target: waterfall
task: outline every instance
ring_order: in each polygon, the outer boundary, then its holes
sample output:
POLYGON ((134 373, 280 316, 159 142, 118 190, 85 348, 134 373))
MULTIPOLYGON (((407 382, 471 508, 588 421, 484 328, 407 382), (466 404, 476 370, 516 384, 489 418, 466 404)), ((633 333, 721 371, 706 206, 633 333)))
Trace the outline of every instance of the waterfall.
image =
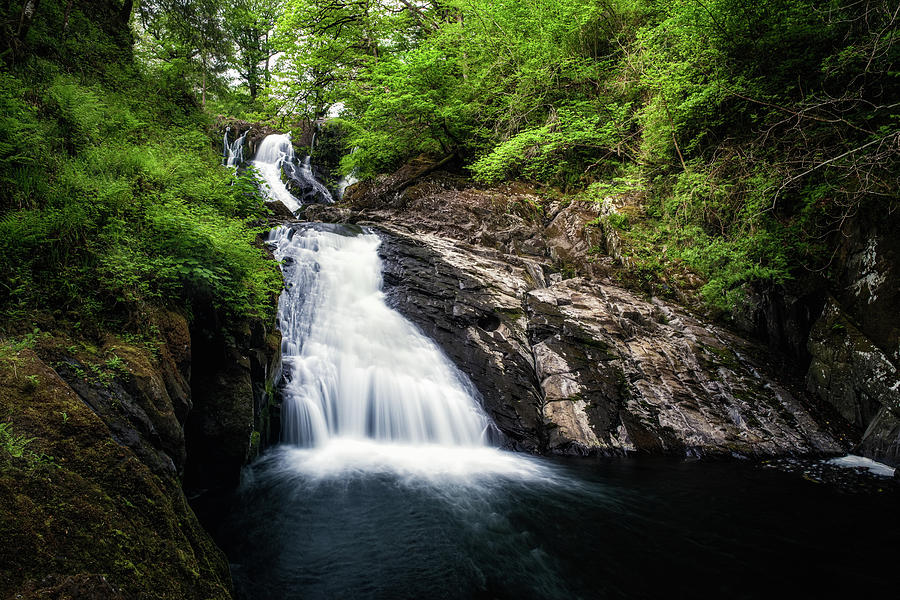
MULTIPOLYGON (((337 184, 336 189, 338 199, 342 201, 347 188, 359 182, 358 176, 359 172, 355 167, 349 175, 345 175, 341 177, 337 184)), ((349 154, 352 155, 357 152, 358 148, 354 147, 349 154)))
POLYGON ((301 207, 301 203, 287 188, 281 177, 284 164, 290 164, 294 159, 294 151, 289 134, 274 134, 266 137, 261 143, 254 159, 251 163, 257 170, 263 182, 269 201, 281 201, 291 212, 295 212, 301 207))
POLYGON ((357 176, 357 172, 354 168, 354 170, 351 174, 343 176, 338 182, 336 189, 337 195, 339 200, 342 200, 347 188, 353 185, 359 181, 357 176))
POLYGON ((378 250, 380 239, 371 232, 353 233, 336 225, 329 228, 307 226, 299 228, 278 228, 271 233, 276 258, 282 261, 286 287, 279 302, 279 325, 284 337, 282 349, 286 381, 283 391, 283 437, 286 442, 306 446, 319 446, 336 439, 475 447, 485 446, 491 423, 473 397, 471 385, 428 338, 385 303, 378 250))
POLYGON ((311 158, 308 154, 294 172, 295 178, 299 179, 313 197, 331 204, 334 200, 329 190, 320 182, 316 178, 312 169, 311 158))
POLYGON ((334 201, 328 189, 314 177, 309 155, 305 157, 302 162, 298 163, 289 134, 273 134, 266 137, 260 145, 255 158, 251 163, 259 172, 270 201, 279 201, 286 205, 292 212, 296 212, 303 204, 318 202, 330 203, 334 201), (294 195, 282 179, 282 172, 294 188, 302 195, 301 199, 294 195))
POLYGON ((243 151, 244 141, 249 130, 239 137, 230 145, 227 137, 231 129, 229 126, 225 133, 223 143, 223 152, 224 164, 227 166, 238 167, 243 161, 243 151))

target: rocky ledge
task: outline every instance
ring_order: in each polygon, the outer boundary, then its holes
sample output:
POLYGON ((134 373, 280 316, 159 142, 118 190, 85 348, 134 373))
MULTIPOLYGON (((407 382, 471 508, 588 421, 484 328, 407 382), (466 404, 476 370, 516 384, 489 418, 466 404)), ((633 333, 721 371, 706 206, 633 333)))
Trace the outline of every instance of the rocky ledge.
POLYGON ((472 380, 482 395, 483 403, 513 447, 531 451, 583 454, 637 452, 701 455, 815 455, 843 453, 856 442, 853 431, 830 405, 806 391, 803 379, 783 375, 763 347, 691 314, 671 301, 641 295, 616 284, 617 267, 606 231, 594 225, 600 209, 592 205, 547 203, 523 185, 488 190, 476 189, 462 178, 413 165, 406 172, 351 189, 344 205, 308 207, 306 219, 371 225, 381 232, 385 290, 392 305, 421 327, 472 380))

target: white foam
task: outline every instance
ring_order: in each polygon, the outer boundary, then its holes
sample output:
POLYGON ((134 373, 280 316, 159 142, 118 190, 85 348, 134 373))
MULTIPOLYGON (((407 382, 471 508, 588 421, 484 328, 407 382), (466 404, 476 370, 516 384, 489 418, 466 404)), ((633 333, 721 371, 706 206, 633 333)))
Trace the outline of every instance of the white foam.
POLYGON ((431 340, 386 304, 381 284, 380 238, 370 233, 351 235, 313 229, 294 231, 283 227, 271 233, 277 259, 291 259, 284 272, 289 285, 280 298, 278 323, 283 334, 282 355, 289 377, 283 389, 283 436, 286 442, 306 446, 321 445, 335 437, 419 444, 442 444, 446 446, 485 446, 491 421, 471 395, 472 386, 431 340))
POLYGON ((282 179, 282 168, 285 162, 293 160, 294 152, 289 134, 274 134, 266 137, 262 142, 251 165, 256 168, 262 181, 263 188, 270 202, 279 201, 285 205, 292 213, 300 209, 301 203, 287 188, 282 179))
POLYGON ((389 474, 406 481, 431 480, 442 483, 479 484, 485 479, 507 478, 519 480, 550 481, 558 478, 550 469, 534 458, 490 447, 447 446, 434 444, 396 444, 373 440, 333 438, 316 448, 282 447, 278 450, 279 469, 310 479, 335 479, 360 474, 389 474))
POLYGON ((864 457, 853 455, 847 455, 847 456, 831 459, 825 463, 846 468, 866 468, 871 473, 878 476, 887 477, 894 477, 895 469, 889 466, 864 457))

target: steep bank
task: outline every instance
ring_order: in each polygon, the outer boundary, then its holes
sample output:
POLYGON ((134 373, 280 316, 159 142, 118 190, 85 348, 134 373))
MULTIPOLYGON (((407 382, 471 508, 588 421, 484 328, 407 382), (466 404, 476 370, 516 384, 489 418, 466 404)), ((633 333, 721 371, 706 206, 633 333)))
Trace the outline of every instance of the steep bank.
POLYGON ((841 453, 857 440, 832 409, 805 391, 801 382, 782 375, 762 347, 691 315, 668 301, 631 292, 620 285, 612 232, 594 225, 601 209, 593 204, 548 202, 523 185, 479 190, 460 177, 432 171, 424 164, 413 164, 393 176, 351 188, 345 207, 307 207, 306 218, 377 225, 384 232, 385 286, 393 304, 442 345, 446 353, 474 380, 490 413, 515 446, 526 449, 571 453, 639 451, 662 453, 766 455, 841 453))
POLYGON ((5 35, 0 56, 0 332, 0 536, 0 597, 229 598, 231 585, 227 562, 194 517, 183 489, 187 485, 192 495, 235 484, 241 466, 271 439, 271 397, 278 368, 278 338, 271 333, 275 297, 282 287, 276 268, 257 241, 256 223, 268 213, 257 196, 235 181, 204 132, 210 125, 192 64, 178 61, 174 69, 139 61, 146 54, 133 51, 132 8, 154 9, 154 5, 121 0, 6 2, 0 9, 5 35))
MULTIPOLYGON (((812 395, 833 407, 854 428, 860 454, 894 465, 900 464, 900 369, 900 269, 897 231, 900 226, 900 213, 865 206, 846 218, 840 233, 833 232, 834 250, 826 269, 797 268, 794 278, 778 284, 755 281, 741 285, 736 291, 736 304, 717 315, 734 329, 763 343, 785 370, 801 380, 812 395)), ((672 260, 660 271, 660 256, 666 255, 666 247, 647 237, 658 223, 644 217, 647 210, 640 195, 606 196, 599 207, 608 250, 618 263, 633 271, 653 273, 649 287, 663 291, 668 287, 679 300, 703 309, 696 292, 703 279, 678 271, 672 260)))
MULTIPOLYGON (((216 349, 216 339, 205 339, 179 314, 160 310, 149 318, 160 335, 158 339, 107 333, 100 339, 77 338, 58 329, 53 334, 36 332, 17 344, 3 343, 0 361, 0 409, 4 415, 0 469, 0 530, 5 541, 0 554, 4 575, 0 581, 1 597, 184 598, 230 598, 231 581, 227 563, 189 507, 180 483, 186 471, 192 484, 227 486, 236 481, 240 467, 256 453, 261 436, 252 431, 268 432, 266 414, 257 407, 268 403, 276 357, 271 344, 253 345, 261 339, 238 339, 216 349), (203 354, 219 359, 213 369, 203 354)), ((259 333, 263 324, 247 324, 259 333)))

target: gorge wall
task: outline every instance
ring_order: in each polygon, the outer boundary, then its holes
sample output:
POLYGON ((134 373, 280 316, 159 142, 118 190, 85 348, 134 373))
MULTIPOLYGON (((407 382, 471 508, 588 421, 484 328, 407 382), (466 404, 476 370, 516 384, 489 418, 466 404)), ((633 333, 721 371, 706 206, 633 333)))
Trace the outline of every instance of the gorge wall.
POLYGON ((0 596, 23 598, 230 598, 231 580, 227 561, 195 517, 182 490, 183 480, 194 494, 236 484, 241 466, 254 455, 275 429, 268 413, 276 374, 280 371, 278 336, 261 323, 247 323, 236 337, 196 317, 192 327, 181 314, 158 310, 149 317, 160 333, 159 341, 106 333, 97 343, 59 331, 35 334, 29 347, 5 347, 0 364, 0 403, 8 433, 18 439, 23 451, 0 470, 0 532, 5 542, 0 552, 5 575, 0 584, 0 596))

